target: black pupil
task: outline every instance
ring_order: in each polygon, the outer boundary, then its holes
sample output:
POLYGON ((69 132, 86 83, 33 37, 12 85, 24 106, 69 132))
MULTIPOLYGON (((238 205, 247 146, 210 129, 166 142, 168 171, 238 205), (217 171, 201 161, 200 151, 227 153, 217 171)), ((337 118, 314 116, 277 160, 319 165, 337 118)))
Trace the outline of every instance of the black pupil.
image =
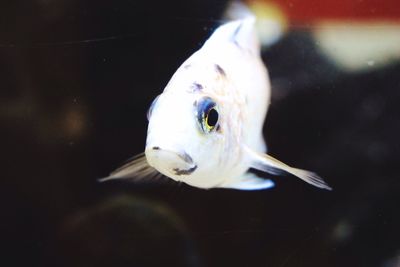
POLYGON ((212 127, 213 127, 217 124, 218 120, 218 113, 213 107, 209 112, 207 118, 207 124, 212 127))

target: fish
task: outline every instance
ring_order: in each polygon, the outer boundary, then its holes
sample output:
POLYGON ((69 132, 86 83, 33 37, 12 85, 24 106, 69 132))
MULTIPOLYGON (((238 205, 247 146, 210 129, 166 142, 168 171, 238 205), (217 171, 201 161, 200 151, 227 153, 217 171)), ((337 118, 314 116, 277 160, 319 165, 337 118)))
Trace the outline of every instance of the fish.
POLYGON ((267 148, 263 133, 263 127, 270 101, 271 86, 267 69, 261 58, 261 47, 255 27, 256 17, 248 15, 244 18, 231 21, 219 26, 205 42, 202 47, 183 62, 173 75, 161 94, 154 99, 148 111, 148 124, 145 150, 102 180, 125 179, 139 180, 157 178, 162 175, 179 182, 202 189, 223 188, 242 190, 260 190, 274 187, 275 183, 271 179, 255 174, 253 170, 257 170, 274 175, 291 174, 318 188, 329 190, 333 189, 316 173, 292 167, 267 154, 267 148))

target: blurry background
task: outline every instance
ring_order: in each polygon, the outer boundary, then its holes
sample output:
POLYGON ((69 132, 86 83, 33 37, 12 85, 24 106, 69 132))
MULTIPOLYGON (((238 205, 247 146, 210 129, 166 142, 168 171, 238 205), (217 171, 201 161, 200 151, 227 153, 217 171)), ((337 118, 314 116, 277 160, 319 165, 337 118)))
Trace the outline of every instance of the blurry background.
POLYGON ((143 150, 146 132, 146 111, 153 98, 160 93, 178 66, 192 53, 197 50, 214 29, 223 22, 227 1, 119 1, 35 0, 31 1, 0 1, 0 142, 2 171, 0 181, 0 266, 382 266, 387 267, 400 266, 400 184, 398 171, 400 155, 400 82, 399 41, 400 6, 396 0, 300 1, 250 2, 256 12, 265 12, 278 28, 278 36, 263 53, 272 81, 272 103, 264 130, 271 154, 291 165, 316 171, 335 189, 331 192, 319 190, 293 177, 274 177, 277 185, 273 190, 250 192, 215 189, 208 191, 170 183, 136 185, 122 181, 98 183, 97 179, 105 176, 131 156, 143 150))

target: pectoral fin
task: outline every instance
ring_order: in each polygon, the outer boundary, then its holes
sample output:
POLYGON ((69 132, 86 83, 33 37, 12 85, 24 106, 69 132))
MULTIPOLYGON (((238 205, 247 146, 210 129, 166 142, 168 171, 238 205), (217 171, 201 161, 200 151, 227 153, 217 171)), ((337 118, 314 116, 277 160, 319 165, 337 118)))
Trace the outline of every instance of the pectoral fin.
POLYGON ((256 152, 245 146, 245 150, 250 159, 250 167, 267 172, 274 175, 278 175, 284 173, 289 173, 297 177, 310 184, 323 189, 332 190, 332 188, 320 177, 316 174, 312 172, 304 170, 291 167, 280 161, 266 154, 256 152))
POLYGON ((248 173, 246 173, 240 177, 227 182, 220 186, 220 187, 224 188, 228 188, 242 190, 259 190, 268 189, 274 187, 274 182, 268 179, 264 179, 259 177, 252 173, 251 173, 246 172, 248 173))
POLYGON ((129 179, 137 181, 144 180, 151 180, 160 178, 162 175, 155 169, 148 164, 144 152, 135 156, 126 163, 126 164, 112 172, 109 176, 98 180, 101 182, 116 179, 129 179))

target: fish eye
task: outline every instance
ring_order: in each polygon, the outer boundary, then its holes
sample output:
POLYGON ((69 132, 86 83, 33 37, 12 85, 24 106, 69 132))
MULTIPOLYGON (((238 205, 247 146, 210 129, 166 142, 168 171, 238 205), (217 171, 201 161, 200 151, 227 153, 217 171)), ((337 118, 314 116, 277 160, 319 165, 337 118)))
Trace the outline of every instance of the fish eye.
POLYGON ((211 128, 215 127, 218 121, 218 117, 219 115, 217 110, 214 107, 210 109, 206 115, 205 113, 205 122, 207 126, 207 127, 211 128))
POLYGON ((217 109, 216 103, 210 98, 207 97, 199 101, 197 114, 199 123, 203 132, 208 133, 209 133, 214 130, 218 123, 219 117, 219 113, 217 109))
POLYGON ((158 99, 159 99, 160 95, 158 95, 152 102, 148 110, 147 115, 147 119, 149 120, 152 114, 152 112, 155 106, 158 99))

